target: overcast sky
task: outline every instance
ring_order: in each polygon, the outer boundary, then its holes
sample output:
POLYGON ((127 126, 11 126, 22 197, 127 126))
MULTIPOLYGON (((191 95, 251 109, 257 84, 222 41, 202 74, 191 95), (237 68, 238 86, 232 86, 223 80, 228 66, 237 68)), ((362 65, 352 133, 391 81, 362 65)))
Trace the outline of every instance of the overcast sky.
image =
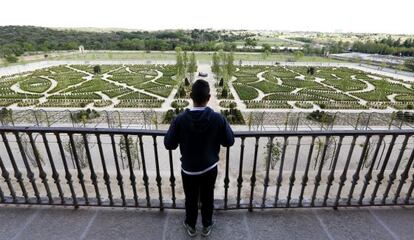
POLYGON ((151 30, 162 29, 190 29, 194 28, 287 30, 292 31, 300 30, 307 31, 322 31, 404 33, 414 34, 414 0, 286 0, 282 1, 270 0, 129 0, 1 0, 0 25, 31 25, 53 27, 87 27, 145 29, 151 30))

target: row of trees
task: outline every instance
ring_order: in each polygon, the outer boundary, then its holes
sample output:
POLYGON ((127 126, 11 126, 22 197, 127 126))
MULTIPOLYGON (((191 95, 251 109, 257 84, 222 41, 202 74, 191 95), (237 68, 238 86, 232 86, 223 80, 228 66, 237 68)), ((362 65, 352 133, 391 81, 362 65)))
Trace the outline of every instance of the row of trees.
POLYGON ((233 52, 231 52, 227 53, 223 51, 219 51, 217 54, 217 52, 213 53, 212 60, 212 65, 211 69, 215 76, 218 81, 219 79, 219 90, 221 87, 221 97, 223 98, 227 98, 229 93, 228 85, 227 82, 231 79, 234 74, 236 70, 236 68, 234 64, 234 56, 233 52))
POLYGON ((194 75, 198 68, 197 63, 196 56, 195 58, 195 53, 193 52, 190 54, 187 53, 187 51, 183 51, 180 47, 175 48, 176 54, 176 77, 178 80, 183 79, 189 77, 192 82, 194 79, 194 75))
MULTIPOLYGON (((272 52, 279 52, 279 49, 272 49, 269 44, 264 44, 262 49, 255 49, 258 44, 258 40, 252 37, 255 35, 250 33, 239 34, 235 34, 230 31, 217 31, 196 29, 187 31, 181 30, 172 30, 149 32, 145 31, 125 32, 121 31, 111 32, 90 32, 70 30, 58 30, 40 27, 22 26, 0 26, 0 58, 4 58, 9 62, 16 62, 20 56, 27 52, 34 52, 39 51, 44 52, 60 50, 76 50, 82 44, 85 49, 94 50, 142 50, 149 51, 153 50, 160 51, 173 50, 178 46, 184 51, 216 51, 223 50, 228 52, 235 51, 247 51, 258 52, 263 51, 267 57, 272 52), (235 41, 245 41, 245 48, 239 50, 235 41)), ((307 47, 304 53, 312 52, 313 54, 320 51, 315 48, 307 47)), ((292 50, 287 49, 282 51, 292 52, 292 50)))
POLYGON ((400 39, 395 40, 390 37, 375 41, 360 42, 360 41, 354 43, 351 50, 357 52, 369 53, 374 54, 390 55, 407 56, 414 56, 414 39, 407 39, 403 41, 400 39))
POLYGON ((203 30, 198 29, 190 30, 170 30, 149 32, 143 31, 126 32, 122 31, 108 32, 91 32, 71 30, 57 30, 48 28, 28 26, 0 26, 0 58, 6 58, 12 56, 16 57, 20 56, 26 52, 43 51, 43 52, 59 50, 76 50, 81 45, 91 50, 173 50, 179 45, 183 50, 194 51, 215 51, 219 49, 235 49, 234 41, 242 40, 251 35, 241 34, 234 34, 225 31, 203 30))
POLYGON ((236 70, 236 68, 234 64, 234 56, 233 52, 227 53, 221 50, 221 51, 213 53, 212 60, 212 65, 211 69, 212 71, 215 75, 217 79, 222 79, 225 81, 229 81, 234 74, 236 70))

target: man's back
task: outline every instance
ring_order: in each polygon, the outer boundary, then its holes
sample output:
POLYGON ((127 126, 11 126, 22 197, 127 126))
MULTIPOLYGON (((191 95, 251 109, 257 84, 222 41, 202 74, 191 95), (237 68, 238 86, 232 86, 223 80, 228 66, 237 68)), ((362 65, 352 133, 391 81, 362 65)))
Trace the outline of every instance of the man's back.
POLYGON ((233 133, 229 125, 223 116, 206 107, 206 108, 187 110, 175 118, 164 140, 165 145, 167 149, 175 149, 179 145, 180 145, 182 168, 184 171, 193 172, 199 172, 207 169, 217 163, 220 146, 230 146, 234 144, 234 140, 233 133))

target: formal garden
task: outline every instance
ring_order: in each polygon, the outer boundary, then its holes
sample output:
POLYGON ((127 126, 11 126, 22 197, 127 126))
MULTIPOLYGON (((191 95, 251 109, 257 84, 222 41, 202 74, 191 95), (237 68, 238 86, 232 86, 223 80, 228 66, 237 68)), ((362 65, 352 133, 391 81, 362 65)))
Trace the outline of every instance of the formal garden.
POLYGON ((176 70, 174 65, 60 65, 62 66, 51 67, 9 76, 4 76, 0 78, 0 107, 51 108, 144 108, 160 108, 161 106, 170 95, 173 89, 178 86, 178 82, 175 78, 176 70))
MULTIPOLYGON (((223 85, 221 75, 216 80, 221 89, 234 89, 241 101, 247 109, 304 109, 351 110, 379 110, 383 109, 400 110, 410 110, 414 108, 414 90, 411 82, 401 80, 344 67, 317 67, 295 66, 282 66, 278 65, 268 66, 236 66, 232 76, 228 76, 223 85)), ((231 101, 234 96, 225 97, 221 96, 224 102, 231 101)))
MULTIPOLYGON (((215 78, 212 83, 214 87, 219 110, 237 109, 244 111, 265 109, 329 110, 414 110, 414 90, 411 82, 344 67, 326 67, 267 65, 236 65, 232 54, 219 52, 213 55, 213 63, 210 68, 215 78)), ((27 108, 46 108, 121 109, 140 109, 157 108, 166 111, 170 109, 183 109, 190 106, 190 93, 197 69, 195 57, 180 50, 177 53, 177 64, 171 65, 136 64, 90 65, 61 65, 13 75, 0 77, 0 107, 27 108)))

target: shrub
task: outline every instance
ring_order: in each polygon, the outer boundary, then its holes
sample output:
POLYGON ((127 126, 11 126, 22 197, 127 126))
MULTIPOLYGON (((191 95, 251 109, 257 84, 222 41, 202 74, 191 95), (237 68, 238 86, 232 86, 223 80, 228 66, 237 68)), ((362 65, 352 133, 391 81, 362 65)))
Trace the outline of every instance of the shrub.
POLYGON ((245 124, 245 122, 242 114, 240 110, 235 108, 229 108, 231 109, 222 110, 221 113, 227 120, 230 124, 245 124))
POLYGON ((223 89, 221 93, 221 97, 223 98, 227 98, 228 96, 228 92, 227 88, 223 88, 223 89))
POLYGON ((296 102, 295 105, 297 107, 305 109, 309 109, 313 108, 313 104, 312 103, 304 102, 296 102))
POLYGON ((6 57, 5 55, 5 60, 9 63, 15 63, 19 60, 18 59, 16 56, 12 55, 7 55, 6 57))
POLYGON ((96 74, 100 74, 101 72, 101 67, 98 65, 97 65, 93 67, 93 72, 96 74))
POLYGON ((184 85, 186 86, 190 86, 190 83, 187 77, 186 77, 184 81, 184 85))
POLYGON ((326 104, 322 103, 319 104, 319 105, 321 109, 325 109, 326 108, 326 104))
POLYGON ((312 75, 316 74, 315 73, 315 67, 309 67, 307 70, 307 74, 312 75))
POLYGON ((184 109, 182 108, 175 108, 174 110, 172 109, 169 110, 165 113, 164 118, 162 123, 166 124, 170 124, 177 115, 184 111, 184 109))
POLYGON ((222 77, 219 82, 219 86, 222 87, 224 84, 224 80, 222 77))
POLYGON ((176 100, 171 103, 171 107, 176 108, 183 108, 188 106, 189 105, 188 101, 182 100, 176 100))
POLYGON ((334 120, 334 119, 333 115, 330 114, 323 111, 316 110, 308 114, 307 119, 322 123, 329 124, 331 124, 334 120))
POLYGON ((186 96, 186 91, 184 87, 184 86, 181 85, 178 91, 178 97, 181 98, 185 98, 186 96))
POLYGON ((11 109, 3 108, 0 111, 0 121, 2 124, 6 124, 7 122, 11 122, 12 116, 12 111, 11 109))
POLYGON ((410 123, 414 122, 414 113, 409 112, 405 112, 399 111, 396 113, 396 119, 397 119, 404 122, 408 122, 410 123))
POLYGON ((235 102, 231 101, 224 100, 219 102, 219 106, 223 108, 234 108, 238 105, 235 102))
POLYGON ((82 110, 77 112, 72 115, 72 120, 77 123, 82 122, 86 123, 89 119, 90 120, 100 117, 100 115, 97 111, 88 109, 86 110, 82 110))

